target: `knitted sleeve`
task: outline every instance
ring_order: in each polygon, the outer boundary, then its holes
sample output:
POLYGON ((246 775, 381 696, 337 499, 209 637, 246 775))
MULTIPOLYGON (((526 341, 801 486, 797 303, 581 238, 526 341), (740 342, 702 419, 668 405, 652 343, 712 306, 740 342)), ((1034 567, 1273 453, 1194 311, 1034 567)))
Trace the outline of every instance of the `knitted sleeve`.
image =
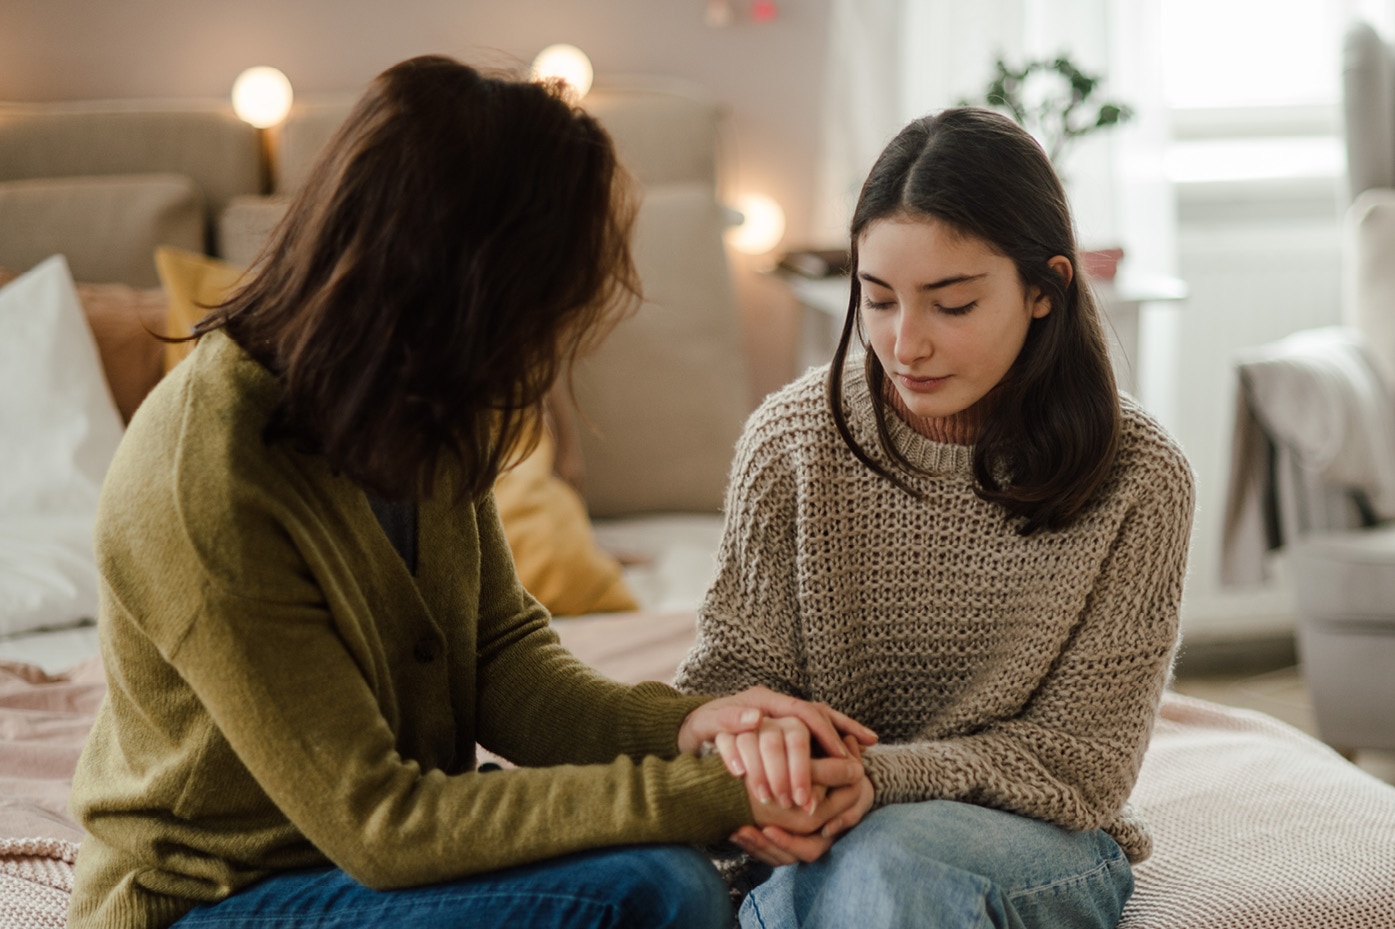
POLYGON ((676 673, 675 686, 682 692, 724 694, 759 685, 807 699, 809 687, 804 665, 804 647, 799 623, 796 588, 796 555, 795 478, 788 464, 775 427, 780 417, 754 414, 737 446, 726 496, 726 519, 714 577, 698 613, 697 642, 676 673))
MULTIPOLYGON (((941 798, 977 803, 1079 829, 1096 829, 1116 821, 1135 782, 1170 668, 1177 632, 1194 494, 1192 474, 1179 452, 1169 446, 1136 462, 1143 472, 1134 475, 1135 498, 1124 517, 1065 649, 1019 714, 963 736, 872 747, 865 757, 878 805, 941 798)), ((1140 857, 1146 854, 1146 837, 1141 838, 1140 857)))

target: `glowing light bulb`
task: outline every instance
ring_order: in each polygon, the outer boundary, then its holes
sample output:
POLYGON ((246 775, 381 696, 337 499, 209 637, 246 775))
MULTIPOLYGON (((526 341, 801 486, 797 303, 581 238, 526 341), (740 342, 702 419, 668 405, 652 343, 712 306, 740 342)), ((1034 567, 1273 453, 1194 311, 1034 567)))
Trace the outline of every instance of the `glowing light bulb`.
POLYGON ((286 76, 276 68, 262 66, 245 69, 234 82, 232 90, 232 103, 237 116, 257 128, 268 128, 281 122, 289 112, 293 98, 292 86, 286 76))
POLYGON ((533 80, 560 79, 565 83, 573 100, 578 101, 585 96, 592 86, 594 72, 589 58, 578 47, 563 43, 552 45, 542 50, 535 58, 532 65, 533 80))
POLYGON ((727 241, 736 250, 746 254, 757 255, 767 253, 776 247, 784 235, 786 223, 784 212, 778 203, 767 195, 756 193, 748 193, 737 198, 735 208, 743 216, 742 221, 727 232, 727 241))
POLYGON ((705 20, 708 25, 715 28, 722 28, 730 25, 734 17, 734 11, 730 0, 708 0, 705 10, 705 20))

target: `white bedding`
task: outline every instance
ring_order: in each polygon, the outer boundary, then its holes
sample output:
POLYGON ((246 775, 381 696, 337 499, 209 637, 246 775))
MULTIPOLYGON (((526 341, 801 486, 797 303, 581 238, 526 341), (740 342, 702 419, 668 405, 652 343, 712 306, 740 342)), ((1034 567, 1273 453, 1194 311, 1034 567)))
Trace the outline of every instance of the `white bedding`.
POLYGON ((97 588, 89 541, 100 485, 122 434, 121 419, 105 380, 94 337, 84 317, 75 285, 63 256, 52 257, 0 288, 0 474, 0 633, 15 634, 71 623, 96 612, 97 588))

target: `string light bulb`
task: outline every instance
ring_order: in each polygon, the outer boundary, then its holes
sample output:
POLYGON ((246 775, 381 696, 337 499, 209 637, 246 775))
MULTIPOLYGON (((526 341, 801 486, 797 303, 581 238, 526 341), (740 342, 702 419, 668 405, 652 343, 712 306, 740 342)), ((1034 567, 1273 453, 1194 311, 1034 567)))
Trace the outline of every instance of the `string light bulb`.
POLYGON ((704 19, 707 25, 716 28, 722 28, 731 25, 734 17, 734 11, 731 0, 708 0, 705 8, 704 19))
POLYGON ((575 103, 584 98, 591 88, 594 76, 593 67, 587 55, 574 45, 559 43, 544 48, 535 58, 532 64, 532 80, 559 79, 567 85, 568 95, 575 103))
POLYGON ((254 127, 265 129, 276 125, 286 118, 294 99, 291 85, 285 74, 273 67, 261 66, 246 69, 236 79, 232 88, 232 103, 237 116, 254 127))
POLYGON ((762 193, 747 193, 737 198, 734 207, 741 216, 741 222, 728 230, 726 238, 731 247, 744 254, 761 255, 770 252, 779 244, 784 235, 786 224, 785 212, 774 199, 762 193))

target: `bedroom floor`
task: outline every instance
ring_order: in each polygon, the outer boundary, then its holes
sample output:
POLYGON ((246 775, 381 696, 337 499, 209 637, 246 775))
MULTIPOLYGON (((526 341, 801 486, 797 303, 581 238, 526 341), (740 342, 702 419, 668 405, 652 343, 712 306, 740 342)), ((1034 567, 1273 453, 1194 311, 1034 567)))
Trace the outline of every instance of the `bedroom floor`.
MULTIPOLYGON (((1179 693, 1222 704, 1265 712, 1313 736, 1317 735, 1311 700, 1300 666, 1294 665, 1260 673, 1226 676, 1178 676, 1173 687, 1179 693)), ((1395 751, 1362 750, 1354 760, 1359 767, 1395 786, 1395 751)))

